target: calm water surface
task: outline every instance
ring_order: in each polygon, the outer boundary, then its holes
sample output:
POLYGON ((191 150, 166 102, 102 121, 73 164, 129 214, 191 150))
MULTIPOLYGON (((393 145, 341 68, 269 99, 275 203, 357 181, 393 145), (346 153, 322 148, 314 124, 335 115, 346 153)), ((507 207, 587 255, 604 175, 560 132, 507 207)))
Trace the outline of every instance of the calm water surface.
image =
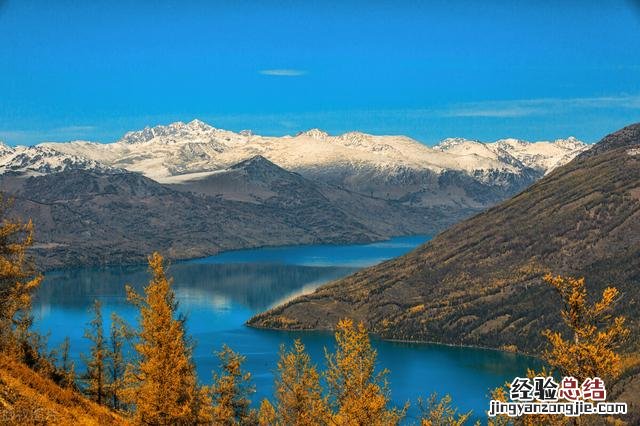
MULTIPOLYGON (((332 245, 298 246, 235 251, 211 257, 172 264, 169 270, 175 281, 174 286, 180 309, 188 318, 187 327, 196 344, 194 357, 200 379, 208 384, 211 380, 211 371, 217 366, 213 353, 225 343, 247 357, 246 368, 252 373, 257 392, 253 399, 256 403, 273 392, 273 373, 276 365, 278 349, 281 344, 290 344, 294 338, 301 338, 315 362, 322 365, 324 361, 324 348, 334 349, 332 334, 319 332, 286 332, 251 329, 243 325, 252 315, 299 294, 310 291, 323 283, 345 276, 359 269, 404 254, 425 241, 429 237, 404 237, 367 245, 332 245)), ((436 391, 440 394, 451 394, 456 405, 465 411, 471 410, 480 418, 488 406, 487 391, 526 371, 527 366, 538 366, 532 359, 496 351, 427 344, 394 343, 375 340, 380 365, 391 370, 389 377, 393 399, 398 405, 436 391)), ((69 335, 77 371, 84 369, 78 353, 87 353, 89 344, 82 336, 91 316, 87 310, 95 298, 102 302, 106 328, 111 312, 115 312, 132 324, 136 323, 137 313, 126 301, 124 284, 130 284, 141 292, 148 279, 146 266, 129 266, 58 271, 48 274, 34 302, 37 330, 49 335, 49 346, 56 347, 69 335)), ((409 420, 417 413, 412 409, 409 420)))

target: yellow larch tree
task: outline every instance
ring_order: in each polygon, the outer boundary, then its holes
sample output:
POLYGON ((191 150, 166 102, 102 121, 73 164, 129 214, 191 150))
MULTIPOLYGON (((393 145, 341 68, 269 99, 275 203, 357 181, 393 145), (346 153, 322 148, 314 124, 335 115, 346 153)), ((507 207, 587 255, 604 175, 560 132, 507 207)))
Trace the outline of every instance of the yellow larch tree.
POLYGON ((60 366, 58 370, 59 381, 61 386, 72 389, 76 389, 76 384, 75 363, 71 360, 70 355, 70 339, 67 335, 63 341, 60 347, 60 366))
POLYGON ((226 426, 241 425, 254 425, 258 423, 258 413, 250 408, 250 396, 255 392, 255 388, 251 385, 251 375, 242 369, 245 358, 224 345, 222 350, 217 353, 220 363, 220 373, 213 373, 213 383, 211 387, 212 410, 213 424, 226 426))
POLYGON ((404 416, 407 406, 402 409, 390 408, 389 388, 385 379, 387 370, 375 374, 377 352, 371 345, 367 331, 362 323, 356 327, 351 319, 343 319, 337 325, 335 336, 337 348, 334 354, 327 353, 327 370, 325 375, 329 394, 329 401, 334 411, 331 420, 331 424, 344 425, 397 425, 404 416))
POLYGON ((275 409, 268 399, 263 399, 259 408, 258 415, 258 426, 270 426, 277 425, 277 415, 275 409))
POLYGON ((0 193, 0 350, 13 352, 14 356, 24 359, 28 344, 29 336, 29 328, 32 322, 31 313, 31 303, 32 295, 40 284, 42 279, 41 275, 37 274, 32 264, 29 260, 27 251, 33 245, 34 228, 31 220, 24 222, 9 217, 10 201, 0 193))
POLYGON ((133 332, 124 321, 123 319, 114 312, 111 316, 111 320, 110 333, 108 347, 108 362, 107 366, 108 386, 107 392, 108 396, 108 404, 114 409, 118 410, 123 408, 122 399, 122 394, 124 387, 124 376, 126 369, 126 362, 123 354, 125 342, 133 337, 133 332))
POLYGON ((432 393, 426 402, 421 399, 418 400, 418 405, 421 411, 420 426, 462 426, 466 423, 472 412, 463 413, 459 413, 457 409, 452 406, 452 399, 449 394, 439 399, 437 393, 432 393))
POLYGON ((619 297, 618 289, 608 286, 603 292, 600 300, 590 304, 587 299, 587 292, 584 278, 553 276, 548 274, 543 279, 555 288, 561 295, 564 305, 561 315, 571 334, 566 340, 560 332, 548 330, 543 331, 551 346, 544 354, 544 359, 564 376, 571 376, 581 381, 589 377, 599 377, 605 380, 617 377, 621 368, 620 355, 616 352, 630 331, 625 327, 625 318, 621 316, 613 317, 610 311, 619 297))
POLYGON ((106 382, 107 378, 106 366, 107 350, 104 334, 101 304, 99 300, 95 300, 91 308, 91 312, 93 312, 93 318, 89 324, 89 328, 85 330, 85 338, 89 339, 91 343, 90 352, 89 356, 82 356, 87 367, 86 372, 82 378, 85 385, 83 389, 84 393, 99 404, 105 403, 106 390, 107 386, 106 382))
POLYGON ((137 294, 131 287, 127 286, 128 299, 140 309, 140 328, 134 348, 139 360, 128 365, 125 375, 126 388, 123 394, 126 401, 135 407, 135 422, 142 424, 163 425, 205 423, 208 419, 207 409, 209 405, 203 388, 198 386, 190 349, 185 335, 184 321, 177 317, 177 304, 172 287, 172 280, 166 276, 163 258, 158 252, 148 257, 149 267, 152 278, 144 290, 144 297, 137 294))
POLYGON ((322 397, 322 388, 320 382, 320 375, 311 361, 310 356, 306 353, 304 345, 300 340, 296 339, 291 350, 285 351, 284 345, 280 351, 280 357, 277 365, 278 369, 278 375, 275 382, 275 390, 276 406, 272 407, 268 400, 263 402, 260 413, 261 422, 265 424, 305 426, 318 425, 324 425, 329 423, 330 413, 326 400, 322 397), (271 420, 267 424, 267 419, 271 420))
MULTIPOLYGON (((630 332, 625 326, 625 319, 621 316, 613 317, 611 311, 620 296, 617 288, 611 287, 604 289, 600 300, 589 304, 585 278, 564 277, 547 274, 542 279, 555 288, 561 296, 564 306, 561 312, 562 318, 570 333, 567 339, 559 331, 544 330, 543 335, 548 339, 549 347, 543 354, 543 359, 562 376, 572 376, 581 382, 588 378, 599 377, 604 380, 616 378, 620 374, 621 364, 620 355, 616 352, 630 332)), ((489 420, 488 425, 493 426, 512 424, 526 426, 580 424, 589 423, 589 419, 568 418, 561 415, 527 415, 514 419, 502 415, 489 420)), ((507 402, 508 384, 504 387, 495 389, 492 393, 492 399, 507 402)), ((553 371, 544 368, 538 372, 530 370, 526 373, 529 378, 553 375, 553 371)))

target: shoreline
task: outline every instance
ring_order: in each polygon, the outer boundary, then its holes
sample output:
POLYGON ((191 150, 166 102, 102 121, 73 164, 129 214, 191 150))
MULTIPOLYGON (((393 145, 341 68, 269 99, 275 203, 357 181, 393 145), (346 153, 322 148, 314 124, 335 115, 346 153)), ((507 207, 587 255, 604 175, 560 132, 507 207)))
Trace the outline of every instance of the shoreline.
MULTIPOLYGON (((457 344, 434 341, 385 338, 375 333, 369 333, 369 336, 381 341, 392 343, 403 343, 415 345, 432 345, 454 347, 475 349, 488 350, 506 354, 510 354, 532 358, 539 361, 542 361, 541 356, 531 353, 524 352, 519 350, 515 351, 511 351, 499 348, 488 346, 465 344, 457 344)), ((244 323, 244 326, 252 329, 276 332, 301 333, 316 332, 323 333, 333 333, 335 329, 329 328, 288 329, 265 327, 249 324, 248 321, 244 323)))

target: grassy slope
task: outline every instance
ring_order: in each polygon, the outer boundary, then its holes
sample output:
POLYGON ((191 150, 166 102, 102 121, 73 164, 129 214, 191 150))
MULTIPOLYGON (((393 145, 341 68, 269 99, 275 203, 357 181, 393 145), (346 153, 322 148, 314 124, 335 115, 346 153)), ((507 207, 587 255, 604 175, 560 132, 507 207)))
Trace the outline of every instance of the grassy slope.
POLYGON ((26 366, 13 360, 5 355, 0 354, 0 415, 0 425, 18 424, 23 425, 37 424, 60 425, 124 425, 129 424, 126 420, 108 409, 90 401, 78 393, 70 390, 61 388, 50 380, 43 377, 33 371, 26 366))

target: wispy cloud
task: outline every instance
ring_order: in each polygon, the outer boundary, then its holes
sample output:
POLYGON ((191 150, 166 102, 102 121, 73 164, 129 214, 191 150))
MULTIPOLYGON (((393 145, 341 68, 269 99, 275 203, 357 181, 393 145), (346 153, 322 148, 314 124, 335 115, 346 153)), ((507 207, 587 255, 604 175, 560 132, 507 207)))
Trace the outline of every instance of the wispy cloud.
POLYGON ((267 69, 265 70, 260 70, 259 73, 263 75, 283 77, 293 77, 302 76, 308 73, 304 70, 292 69, 267 69))
POLYGON ((82 133, 92 131, 96 129, 96 127, 94 126, 85 126, 78 125, 74 126, 68 126, 60 127, 53 129, 53 132, 62 133, 82 133))
POLYGON ((443 112, 441 116, 450 117, 492 117, 499 118, 520 117, 537 114, 541 112, 541 109, 517 105, 511 105, 497 106, 480 103, 453 108, 452 110, 443 112))
POLYGON ((630 109, 640 109, 640 95, 621 95, 615 96, 572 98, 547 98, 499 101, 487 101, 457 104, 451 107, 440 114, 446 117, 488 117, 503 118, 553 114, 581 109, 609 109, 613 108, 630 109))

